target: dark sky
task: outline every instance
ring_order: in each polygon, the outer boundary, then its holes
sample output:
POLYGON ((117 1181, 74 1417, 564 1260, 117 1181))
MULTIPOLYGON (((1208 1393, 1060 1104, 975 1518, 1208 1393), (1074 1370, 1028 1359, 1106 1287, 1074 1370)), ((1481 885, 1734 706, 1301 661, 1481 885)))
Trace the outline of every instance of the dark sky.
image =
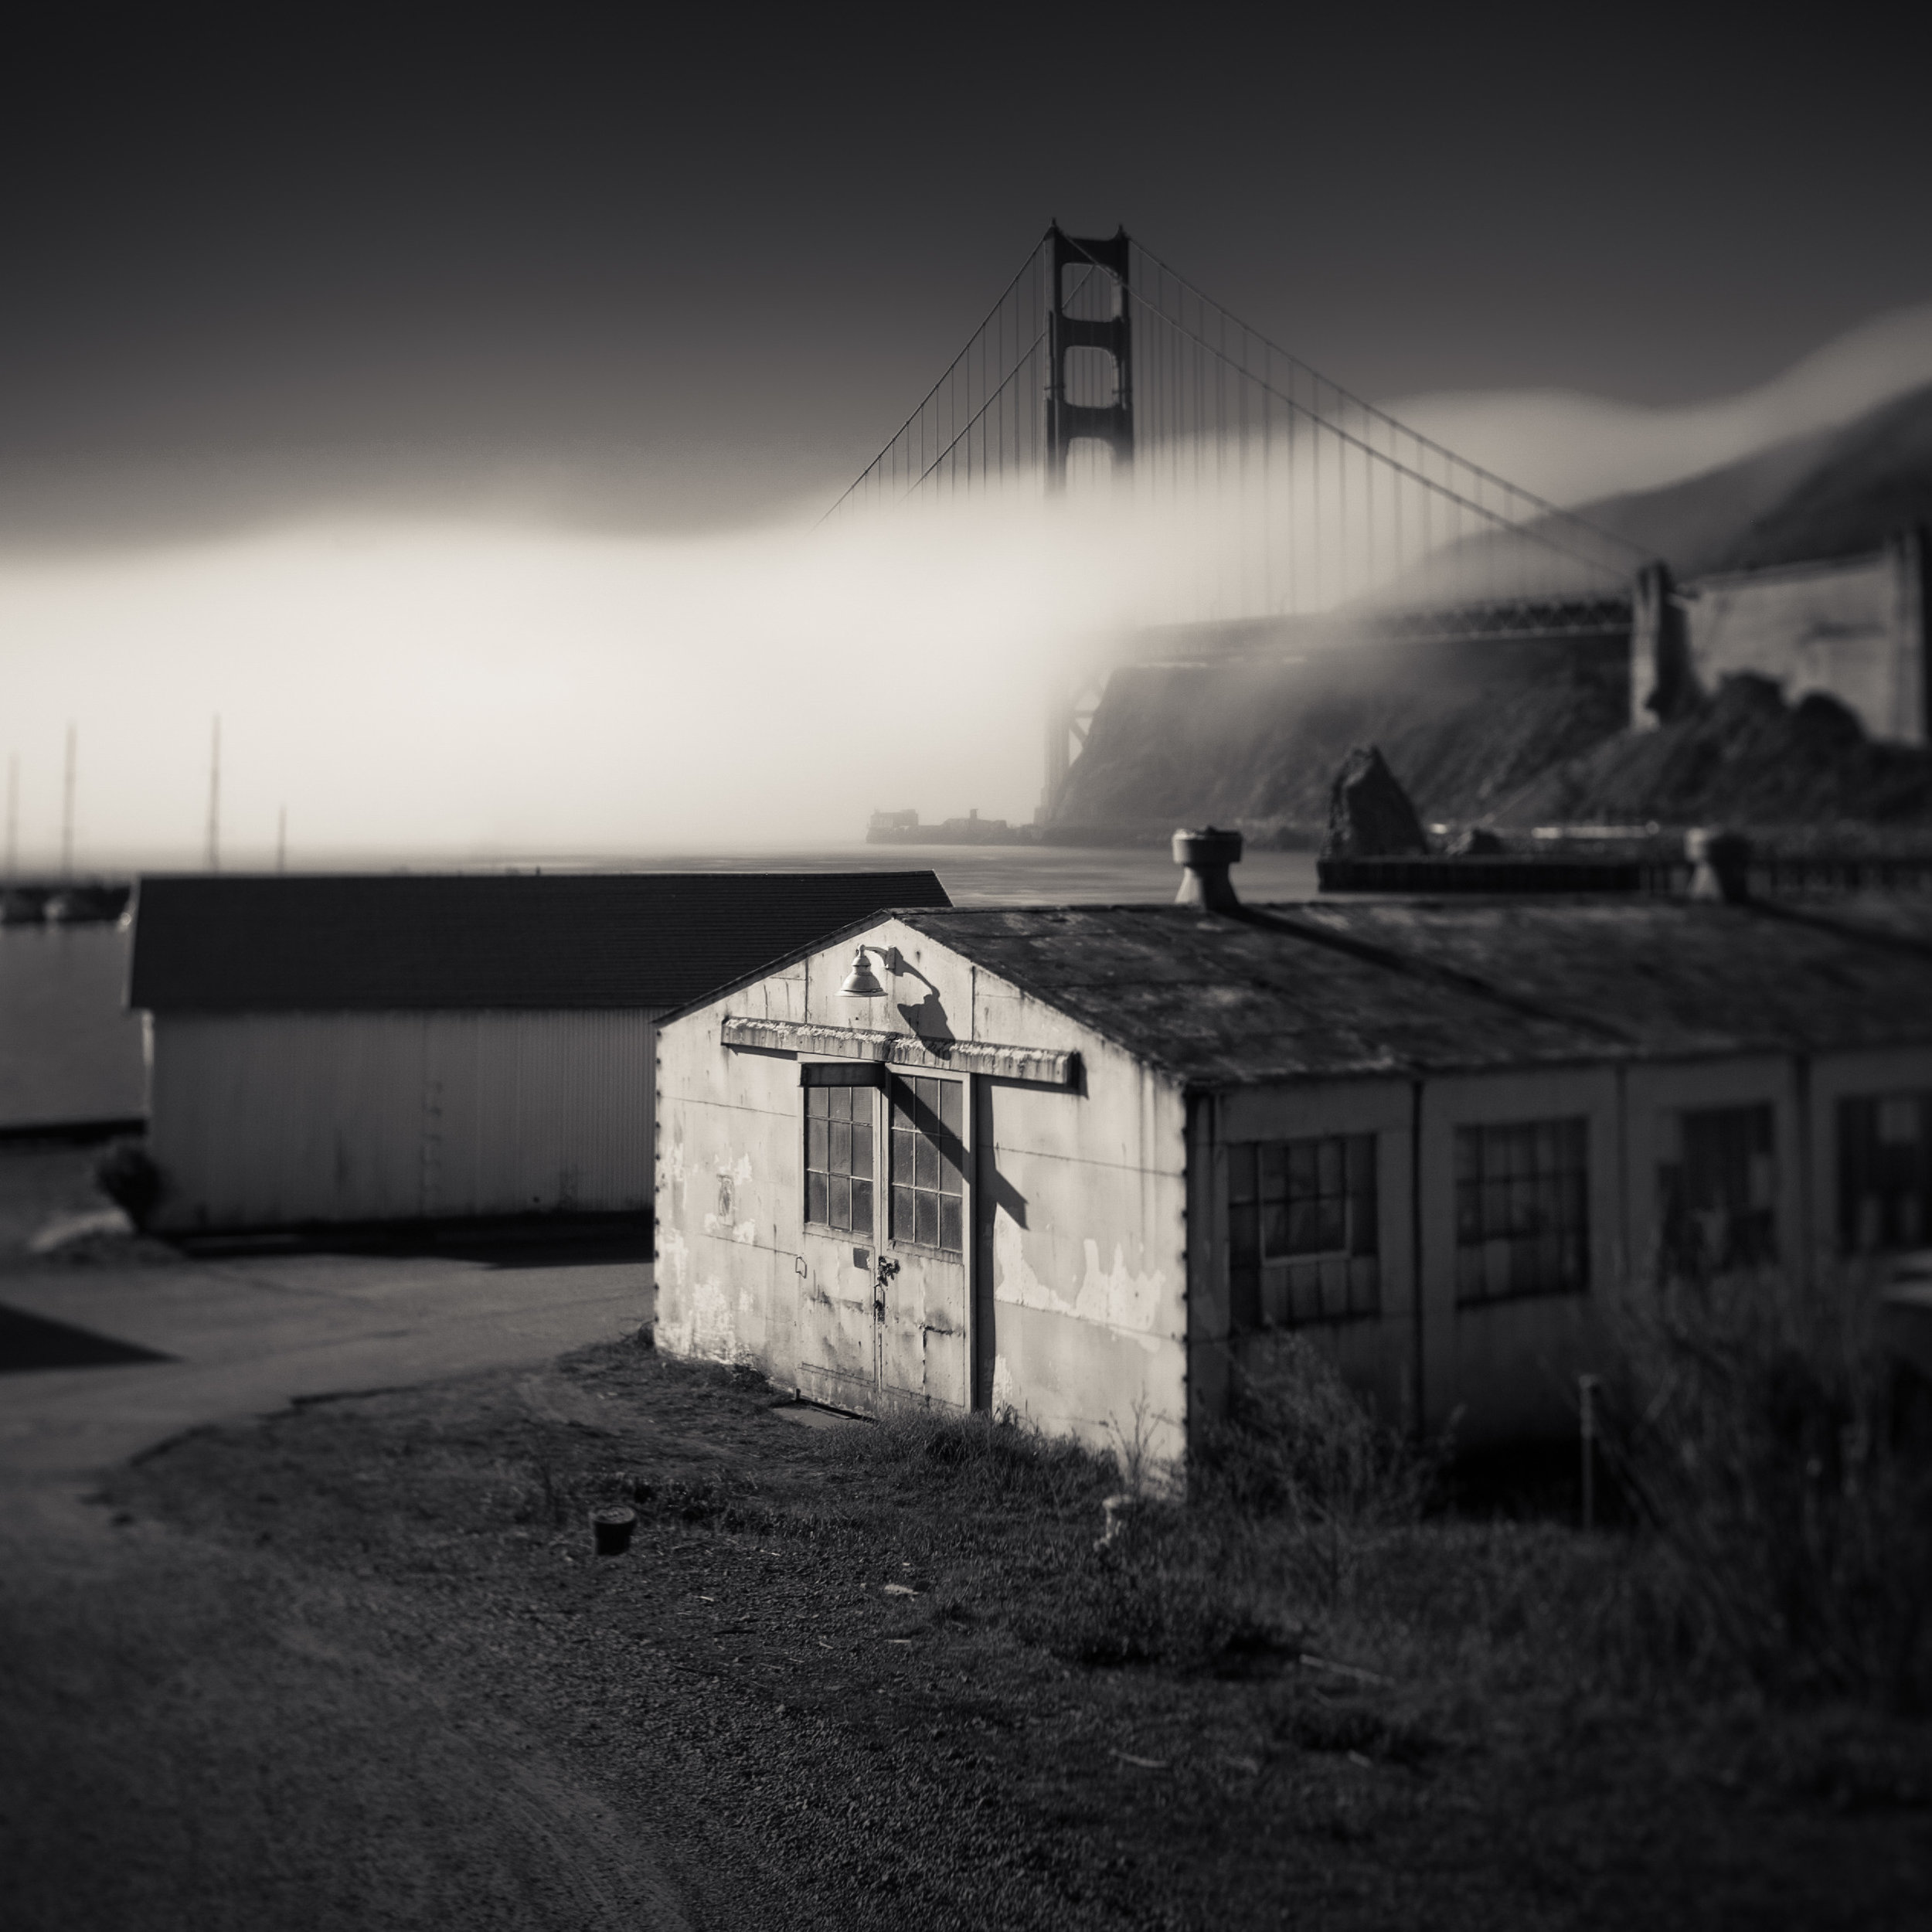
POLYGON ((1063 31, 1031 15, 714 9, 715 29, 671 26, 662 9, 354 20, 338 10, 274 12, 274 29, 123 20, 81 7, 10 39, 0 109, 0 539, 187 533, 342 500, 534 508, 591 522, 690 524, 758 513, 844 481, 897 425, 1054 214, 1076 229, 1128 229, 1246 318, 1356 389, 1380 397, 1446 388, 1558 385, 1647 403, 1685 401, 1751 385, 1874 311, 1932 297, 1932 118, 1923 111, 1925 36, 1842 6, 1799 36, 1771 9, 1730 12, 1752 34, 1630 9, 1475 10, 1436 6, 1416 26, 1389 10, 1085 12, 1063 31))

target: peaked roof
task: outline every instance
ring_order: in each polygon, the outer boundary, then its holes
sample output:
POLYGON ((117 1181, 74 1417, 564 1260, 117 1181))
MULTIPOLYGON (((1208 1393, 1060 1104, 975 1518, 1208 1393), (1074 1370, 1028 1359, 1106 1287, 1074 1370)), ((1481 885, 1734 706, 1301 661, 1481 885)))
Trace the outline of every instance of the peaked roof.
POLYGON ((129 1005, 147 1010, 219 1012, 525 1009, 664 1009, 680 1005, 888 907, 946 907, 950 902, 936 875, 926 871, 566 874, 153 876, 137 886, 129 1005))

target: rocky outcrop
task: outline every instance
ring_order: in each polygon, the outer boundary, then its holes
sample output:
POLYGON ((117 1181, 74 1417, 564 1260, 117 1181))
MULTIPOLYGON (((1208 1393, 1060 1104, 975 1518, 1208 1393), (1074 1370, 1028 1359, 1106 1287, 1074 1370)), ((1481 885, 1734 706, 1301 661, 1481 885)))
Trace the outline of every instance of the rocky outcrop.
POLYGON ((1423 855, 1427 849, 1422 825, 1411 801, 1376 747, 1352 747, 1335 776, 1331 788, 1327 837, 1321 855, 1330 859, 1403 857, 1423 855))

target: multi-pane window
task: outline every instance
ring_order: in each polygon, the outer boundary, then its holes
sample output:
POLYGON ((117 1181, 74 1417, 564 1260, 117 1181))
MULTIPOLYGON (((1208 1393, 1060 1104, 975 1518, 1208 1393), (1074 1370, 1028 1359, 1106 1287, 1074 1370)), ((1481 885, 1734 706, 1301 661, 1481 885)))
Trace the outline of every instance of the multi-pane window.
POLYGON ((1228 1149, 1230 1318, 1236 1331, 1375 1315, 1380 1308, 1374 1134, 1366 1134, 1231 1144, 1228 1149))
POLYGON ((894 1075, 891 1083, 891 1239, 896 1243, 915 1244, 954 1253, 963 1253, 963 1084, 958 1080, 894 1075))
POLYGON ((1478 1303, 1522 1296, 1583 1291, 1588 1284, 1587 1122, 1581 1117, 1460 1128, 1455 1132, 1456 1293, 1459 1304, 1478 1303))
POLYGON ((1667 1270, 1694 1274, 1765 1264, 1775 1258, 1775 1175, 1773 1109, 1767 1103, 1730 1107, 1683 1111, 1665 1118, 1664 1148, 1658 1169, 1662 1259, 1667 1270))
POLYGON ((859 1235, 869 1243, 873 1238, 875 1156, 874 1091, 869 1070, 813 1067, 804 1070, 808 1078, 841 1079, 841 1084, 811 1083, 805 1087, 805 1219, 809 1223, 859 1235), (843 1076, 863 1072, 865 1084, 844 1083, 843 1076))
POLYGON ((1850 1255, 1932 1247, 1932 1092, 1843 1099, 1838 1107, 1838 1217, 1840 1251, 1850 1255))

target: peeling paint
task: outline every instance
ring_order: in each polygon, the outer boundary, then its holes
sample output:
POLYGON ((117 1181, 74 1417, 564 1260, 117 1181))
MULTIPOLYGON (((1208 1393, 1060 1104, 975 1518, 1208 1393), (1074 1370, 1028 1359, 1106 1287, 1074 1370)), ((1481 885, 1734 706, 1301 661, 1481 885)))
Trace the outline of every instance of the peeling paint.
POLYGON ((729 1302, 721 1288, 714 1282, 705 1281, 695 1284, 692 1296, 689 1353, 730 1363, 738 1359, 736 1328, 729 1302))
POLYGON ((995 1419, 1005 1419, 1016 1413, 1014 1380, 1007 1359, 1004 1355, 995 1355, 992 1388, 992 1409, 995 1419))
POLYGON ((1151 1330, 1166 1281, 1165 1272, 1158 1269, 1151 1274, 1131 1274, 1128 1270, 1123 1245, 1116 1243, 1111 1270, 1102 1273, 1097 1241, 1088 1238, 1083 1244, 1087 1269, 1075 1305, 1076 1311, 1087 1319, 1103 1321, 1114 1327, 1143 1333, 1151 1330))
POLYGON ((705 1234, 726 1239, 743 1245, 755 1245, 757 1224, 755 1220, 734 1221, 727 1219, 719 1214, 707 1212, 703 1218, 705 1234))
POLYGON ((1087 1271, 1076 1298, 1069 1300, 1036 1274, 1026 1257, 1023 1230, 1002 1213, 995 1217, 995 1299, 1105 1325, 1151 1352, 1157 1345, 1151 1332, 1167 1281, 1163 1270, 1134 1276, 1128 1271, 1123 1248, 1117 1244, 1112 1269, 1102 1272, 1097 1242, 1089 1239, 1084 1243, 1087 1271))
POLYGON ((659 1227, 657 1243, 659 1267, 668 1271, 670 1277, 681 1290, 685 1286, 689 1263, 689 1249, 681 1230, 674 1223, 666 1223, 659 1227))

